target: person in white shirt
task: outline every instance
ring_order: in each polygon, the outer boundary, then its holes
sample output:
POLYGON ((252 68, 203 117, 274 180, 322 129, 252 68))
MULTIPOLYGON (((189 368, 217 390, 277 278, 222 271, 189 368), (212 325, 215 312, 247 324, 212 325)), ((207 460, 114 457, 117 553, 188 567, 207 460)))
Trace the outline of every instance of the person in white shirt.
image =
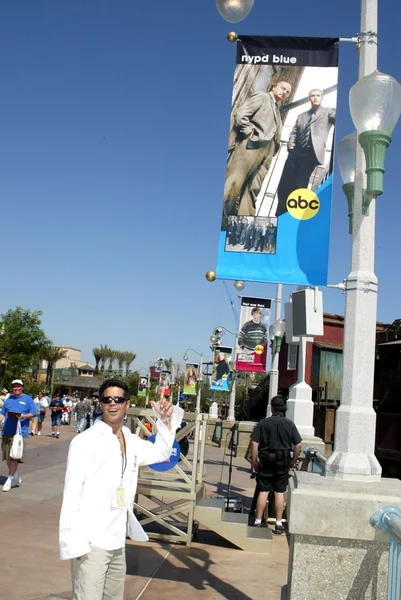
POLYGON ((32 428, 31 435, 41 435, 42 428, 43 422, 47 415, 47 411, 49 404, 44 396, 43 392, 39 391, 37 396, 34 400, 37 412, 37 418, 32 420, 32 428))
POLYGON ((171 453, 176 431, 182 422, 183 410, 164 399, 152 404, 158 417, 157 426, 158 431, 155 443, 140 439, 122 424, 129 404, 127 387, 125 383, 115 379, 108 379, 99 388, 99 399, 103 412, 102 420, 73 440, 69 450, 59 533, 60 556, 62 560, 71 559, 73 590, 73 600, 123 600, 126 567, 125 558, 125 539, 127 534, 133 540, 146 541, 148 537, 135 517, 132 509, 136 491, 139 466, 166 461, 171 453))

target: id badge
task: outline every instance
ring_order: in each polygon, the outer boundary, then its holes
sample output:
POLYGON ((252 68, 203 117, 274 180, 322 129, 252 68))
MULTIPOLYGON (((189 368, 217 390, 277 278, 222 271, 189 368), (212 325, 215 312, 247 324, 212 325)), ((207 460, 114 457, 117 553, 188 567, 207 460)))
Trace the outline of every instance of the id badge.
POLYGON ((127 504, 126 505, 125 488, 122 486, 118 486, 115 491, 115 492, 113 496, 112 508, 122 509, 126 508, 127 504))

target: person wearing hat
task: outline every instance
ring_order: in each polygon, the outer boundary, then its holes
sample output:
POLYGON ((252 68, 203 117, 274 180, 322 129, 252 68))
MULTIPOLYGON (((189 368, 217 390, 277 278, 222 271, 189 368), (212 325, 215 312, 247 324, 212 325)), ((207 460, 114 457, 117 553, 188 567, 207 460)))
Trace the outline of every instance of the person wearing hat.
POLYGON ((261 526, 262 516, 267 505, 269 492, 274 491, 274 500, 276 519, 276 524, 273 533, 278 534, 284 533, 282 522, 284 507, 284 493, 287 488, 289 477, 289 470, 293 468, 301 450, 301 443, 302 439, 294 423, 285 417, 287 406, 285 398, 281 396, 274 396, 271 400, 271 408, 272 416, 261 420, 256 426, 251 435, 251 449, 252 471, 256 476, 258 494, 256 508, 255 526, 261 526))
POLYGON ((11 488, 20 486, 21 480, 17 472, 18 463, 24 460, 16 460, 11 458, 10 453, 15 433, 16 435, 18 422, 20 423, 22 436, 24 439, 24 446, 29 434, 29 419, 36 417, 36 406, 31 396, 23 392, 23 383, 21 379, 16 379, 12 381, 11 394, 5 401, 0 411, 0 423, 3 422, 2 441, 2 458, 7 461, 7 465, 9 470, 9 474, 7 479, 3 486, 3 492, 9 492, 11 488))

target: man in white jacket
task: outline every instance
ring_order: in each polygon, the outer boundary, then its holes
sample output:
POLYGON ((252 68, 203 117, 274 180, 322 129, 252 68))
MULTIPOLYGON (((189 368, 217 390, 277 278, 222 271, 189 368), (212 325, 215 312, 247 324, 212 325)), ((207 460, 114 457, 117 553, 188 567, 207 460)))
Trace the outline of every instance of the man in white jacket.
POLYGON ((181 423, 183 411, 163 398, 152 406, 158 415, 156 443, 143 440, 132 434, 129 429, 122 426, 128 405, 128 389, 125 383, 114 379, 104 381, 99 390, 99 398, 103 412, 102 420, 73 440, 69 450, 63 500, 60 519, 60 555, 62 560, 71 559, 73 590, 73 600, 123 600, 126 567, 125 556, 125 539, 127 534, 133 540, 144 541, 148 539, 132 511, 137 484, 139 466, 162 462, 169 458, 177 429, 181 423))

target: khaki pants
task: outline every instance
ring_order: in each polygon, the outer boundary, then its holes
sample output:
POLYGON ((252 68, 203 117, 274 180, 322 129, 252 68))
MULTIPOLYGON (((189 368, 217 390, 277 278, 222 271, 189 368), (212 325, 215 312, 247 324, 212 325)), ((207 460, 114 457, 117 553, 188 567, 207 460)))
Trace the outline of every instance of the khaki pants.
POLYGON ((73 594, 72 600, 123 600, 126 568, 125 552, 125 548, 111 551, 104 550, 96 547, 92 547, 92 551, 79 559, 72 559, 71 564, 72 572, 73 594))

